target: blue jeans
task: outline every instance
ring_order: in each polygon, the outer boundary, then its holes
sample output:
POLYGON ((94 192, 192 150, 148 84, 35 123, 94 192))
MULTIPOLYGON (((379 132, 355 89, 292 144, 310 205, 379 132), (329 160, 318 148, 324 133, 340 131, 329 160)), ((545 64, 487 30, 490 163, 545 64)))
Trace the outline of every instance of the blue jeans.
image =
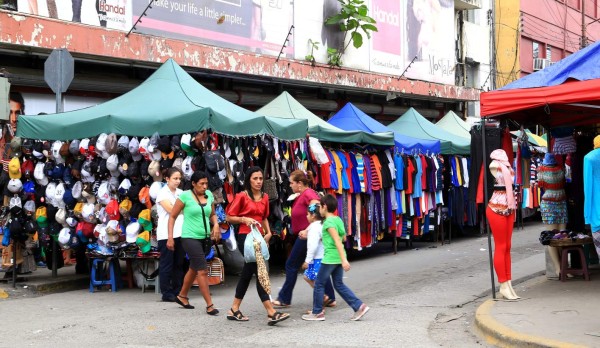
POLYGON ((344 300, 355 312, 359 309, 363 302, 359 299, 356 296, 343 282, 343 275, 344 271, 341 264, 321 264, 321 268, 319 270, 315 284, 313 296, 313 307, 312 314, 320 314, 323 310, 323 297, 325 285, 329 280, 331 278, 334 288, 344 300))
POLYGON ((160 253, 159 266, 159 273, 160 287, 163 299, 173 299, 180 292, 183 282, 184 275, 187 271, 187 268, 185 264, 185 253, 181 244, 181 238, 174 238, 175 244, 175 249, 173 252, 166 247, 167 240, 162 240, 158 241, 158 249, 160 253))
MULTIPOLYGON (((285 264, 286 278, 277 298, 282 304, 291 304, 292 298, 292 294, 298 275, 298 270, 300 269, 306 258, 307 248, 307 240, 298 238, 296 238, 290 254, 285 264)), ((335 300, 335 293, 331 281, 328 280, 325 285, 325 293, 331 300, 335 300)))

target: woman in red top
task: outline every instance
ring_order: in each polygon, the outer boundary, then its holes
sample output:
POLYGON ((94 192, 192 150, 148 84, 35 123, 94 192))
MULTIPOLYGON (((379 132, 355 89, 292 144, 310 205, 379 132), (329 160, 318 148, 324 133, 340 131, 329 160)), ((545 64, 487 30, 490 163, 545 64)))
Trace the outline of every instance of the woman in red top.
MULTIPOLYGON (((290 186, 294 193, 298 194, 292 205, 291 214, 291 227, 295 241, 285 266, 286 270, 286 278, 278 295, 278 299, 272 302, 275 307, 282 308, 290 306, 292 298, 292 293, 298 276, 298 272, 305 260, 307 251, 307 228, 309 225, 306 215, 310 202, 319 202, 320 196, 311 188, 313 181, 313 177, 310 171, 306 173, 300 170, 296 170, 290 174, 290 186)), ((335 295, 331 281, 326 282, 324 305, 330 307, 335 306, 335 295)))
MULTIPOLYGON (((263 180, 262 170, 258 167, 251 167, 246 171, 244 185, 244 191, 238 193, 235 197, 233 202, 227 207, 226 214, 226 221, 233 224, 239 224, 239 230, 237 236, 237 243, 242 254, 244 253, 244 243, 248 233, 251 231, 251 226, 256 224, 259 230, 263 235, 267 246, 272 235, 270 229, 268 221, 269 211, 269 198, 267 194, 262 192, 263 180)), ((258 278, 257 262, 245 262, 237 285, 233 304, 227 314, 227 319, 239 321, 248 321, 247 317, 243 315, 239 309, 248 288, 253 275, 257 274, 257 290, 260 298, 268 314, 269 320, 269 325, 273 325, 288 318, 290 314, 277 312, 271 303, 269 294, 260 284, 258 278)))

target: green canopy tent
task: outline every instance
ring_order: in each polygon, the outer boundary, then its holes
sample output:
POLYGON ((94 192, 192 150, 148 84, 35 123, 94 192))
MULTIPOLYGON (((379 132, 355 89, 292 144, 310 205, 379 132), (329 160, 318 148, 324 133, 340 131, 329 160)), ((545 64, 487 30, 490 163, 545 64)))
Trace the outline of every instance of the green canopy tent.
POLYGON ((464 138, 448 132, 432 123, 419 114, 412 106, 411 108, 395 121, 387 126, 398 133, 422 139, 440 140, 440 153, 454 155, 458 154, 462 155, 466 155, 470 154, 470 139, 464 138))
POLYGON ((259 134, 268 134, 283 139, 290 140, 304 138, 308 125, 305 120, 287 120, 263 117, 231 103, 211 92, 196 81, 170 58, 140 86, 117 98, 95 106, 70 112, 38 116, 20 116, 18 120, 17 135, 24 138, 52 140, 65 140, 91 137, 101 133, 113 133, 134 136, 151 136, 155 131, 162 135, 179 134, 210 128, 219 133, 237 136, 243 136, 259 134))
POLYGON ((435 125, 443 129, 448 132, 467 139, 471 139, 470 130, 471 126, 452 111, 449 111, 443 118, 438 121, 435 125))
POLYGON ((394 146, 394 136, 393 132, 376 133, 368 133, 361 131, 345 131, 328 123, 316 115, 312 113, 299 102, 291 96, 288 92, 284 91, 272 101, 255 112, 265 116, 270 116, 289 119, 299 119, 308 121, 308 131, 309 135, 322 141, 342 143, 363 143, 368 144, 394 146))

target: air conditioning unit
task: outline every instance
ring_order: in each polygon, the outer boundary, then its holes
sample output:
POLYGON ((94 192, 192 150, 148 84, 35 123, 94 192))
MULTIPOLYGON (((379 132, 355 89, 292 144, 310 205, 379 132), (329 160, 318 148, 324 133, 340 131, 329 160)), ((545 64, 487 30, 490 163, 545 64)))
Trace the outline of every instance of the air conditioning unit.
POLYGON ((536 71, 541 70, 552 64, 550 60, 549 59, 541 58, 534 58, 533 63, 533 70, 536 71))

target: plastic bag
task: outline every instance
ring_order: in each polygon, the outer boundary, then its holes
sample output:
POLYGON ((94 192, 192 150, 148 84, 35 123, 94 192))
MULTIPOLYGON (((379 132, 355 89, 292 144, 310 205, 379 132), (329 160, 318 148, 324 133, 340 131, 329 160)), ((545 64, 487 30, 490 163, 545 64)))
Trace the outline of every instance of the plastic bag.
POLYGON ((251 226, 251 231, 246 237, 244 244, 244 259, 246 263, 256 262, 256 257, 253 245, 255 238, 261 245, 261 252, 265 261, 269 260, 270 254, 266 243, 262 235, 257 228, 255 224, 251 226))
POLYGON ((229 251, 233 251, 237 250, 237 243, 234 232, 233 231, 233 227, 231 226, 230 225, 228 238, 225 239, 223 245, 224 243, 225 248, 229 250, 229 251))

